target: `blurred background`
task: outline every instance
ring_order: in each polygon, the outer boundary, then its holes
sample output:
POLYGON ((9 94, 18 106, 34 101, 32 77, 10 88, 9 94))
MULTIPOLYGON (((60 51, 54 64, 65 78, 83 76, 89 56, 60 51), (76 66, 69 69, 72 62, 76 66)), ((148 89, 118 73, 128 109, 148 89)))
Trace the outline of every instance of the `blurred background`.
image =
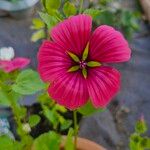
MULTIPOLYGON (((97 8, 103 11, 95 15, 93 19, 94 20, 93 24, 96 26, 102 24, 107 24, 113 26, 117 29, 121 31, 129 42, 132 50, 132 59, 128 63, 120 64, 115 66, 121 71, 122 75, 122 86, 121 90, 109 106, 107 110, 102 113, 98 113, 93 116, 85 118, 81 121, 80 136, 93 140, 111 150, 118 150, 116 149, 124 150, 128 149, 129 137, 132 132, 133 134, 135 123, 142 114, 145 118, 150 128, 150 24, 149 26, 150 18, 150 0, 84 0, 84 8, 97 8)), ((37 64, 37 54, 38 48, 45 36, 42 32, 38 32, 38 28, 33 28, 34 22, 33 18, 38 17, 37 11, 41 9, 41 7, 38 0, 25 0, 18 6, 14 6, 16 0, 0 0, 0 47, 13 47, 15 50, 15 56, 21 56, 26 57, 31 59, 30 67, 36 70, 37 64)), ((21 103, 30 107, 36 103, 35 96, 29 96, 24 99, 21 103)), ((0 114, 2 114, 3 108, 0 109, 0 114)), ((78 5, 78 1, 76 0, 76 5, 78 5)), ((150 130, 148 134, 150 137, 150 130)))

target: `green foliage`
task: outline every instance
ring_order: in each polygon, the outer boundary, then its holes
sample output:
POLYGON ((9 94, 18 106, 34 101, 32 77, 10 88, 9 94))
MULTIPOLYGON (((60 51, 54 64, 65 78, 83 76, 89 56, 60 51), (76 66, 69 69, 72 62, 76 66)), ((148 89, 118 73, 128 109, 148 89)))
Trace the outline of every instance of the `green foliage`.
POLYGON ((63 7, 63 11, 67 18, 68 17, 72 15, 75 15, 77 11, 77 10, 74 4, 70 2, 66 2, 63 7))
POLYGON ((147 130, 147 125, 143 117, 141 119, 136 122, 135 129, 135 133, 131 134, 130 138, 130 142, 129 144, 130 150, 141 150, 150 149, 150 138, 146 136, 144 136, 147 130))
POLYGON ((52 131, 51 132, 45 133, 41 135, 37 138, 35 139, 33 145, 32 149, 35 150, 59 150, 60 146, 61 138, 61 136, 52 131))
POLYGON ((73 141, 74 131, 71 127, 68 132, 68 134, 66 140, 65 146, 65 150, 74 150, 74 145, 73 141))
POLYGON ((30 27, 33 29, 40 29, 45 27, 45 25, 43 21, 41 19, 37 18, 33 18, 32 22, 33 26, 30 27))
POLYGON ((41 29, 37 31, 32 34, 31 39, 32 42, 35 42, 46 37, 45 32, 43 29, 41 29))
POLYGON ((29 123, 31 127, 33 127, 37 125, 40 121, 41 119, 39 115, 32 115, 30 116, 29 117, 29 123))
POLYGON ((46 13, 40 12, 39 13, 39 14, 41 18, 47 26, 49 30, 58 23, 58 21, 56 17, 54 16, 52 16, 46 13))
POLYGON ((4 89, 0 89, 0 105, 5 106, 10 106, 10 103, 8 98, 3 90, 4 89))
POLYGON ((91 9, 86 9, 83 13, 91 16, 94 20, 100 15, 101 11, 102 10, 95 9, 89 8, 91 9))
POLYGON ((97 112, 101 112, 104 110, 100 108, 98 109, 94 108, 90 101, 88 101, 87 104, 86 104, 80 108, 79 107, 78 112, 85 116, 87 116, 97 112))
POLYGON ((146 131, 147 133, 148 127, 147 129, 147 125, 144 119, 141 119, 136 122, 135 129, 136 133, 141 134, 145 133, 146 131))
POLYGON ((20 150, 21 146, 21 144, 19 142, 15 141, 14 140, 9 138, 10 137, 4 136, 0 136, 0 149, 3 150, 20 150))
POLYGON ((15 82, 12 86, 12 88, 14 91, 23 95, 28 95, 36 93, 36 92, 41 90, 45 88, 45 84, 40 80, 38 73, 30 69, 29 69, 22 71, 17 77, 15 82))
POLYGON ((46 2, 46 8, 49 12, 50 11, 53 9, 57 9, 55 10, 59 9, 61 2, 61 0, 45 0, 46 2))
POLYGON ((64 130, 69 129, 69 128, 72 124, 72 120, 67 120, 63 118, 64 119, 60 122, 61 124, 61 130, 63 131, 64 130))
POLYGON ((62 115, 65 114, 67 111, 68 110, 64 107, 57 104, 55 104, 55 102, 49 98, 48 94, 46 92, 45 94, 41 94, 39 97, 39 100, 42 107, 43 111, 42 111, 46 118, 49 120, 50 124, 52 124, 54 129, 56 130, 57 129, 58 131, 58 127, 60 127, 60 131, 62 131, 68 129, 72 124, 72 120, 67 119, 62 115))

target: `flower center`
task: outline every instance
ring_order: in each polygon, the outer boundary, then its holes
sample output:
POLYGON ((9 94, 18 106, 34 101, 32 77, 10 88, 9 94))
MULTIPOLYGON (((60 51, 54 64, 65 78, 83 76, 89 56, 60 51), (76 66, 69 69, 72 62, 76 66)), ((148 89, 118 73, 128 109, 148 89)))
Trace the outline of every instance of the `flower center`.
POLYGON ((79 63, 80 69, 86 68, 87 64, 85 61, 81 60, 79 63))
POLYGON ((67 51, 69 52, 67 52, 70 57, 76 64, 77 65, 75 65, 70 68, 69 68, 68 72, 74 72, 79 70, 80 69, 84 78, 86 79, 87 77, 87 71, 88 71, 87 69, 91 67, 97 67, 101 66, 101 63, 96 61, 87 61, 89 52, 89 43, 87 43, 87 45, 84 50, 82 55, 82 59, 81 59, 76 55, 74 53, 67 51))

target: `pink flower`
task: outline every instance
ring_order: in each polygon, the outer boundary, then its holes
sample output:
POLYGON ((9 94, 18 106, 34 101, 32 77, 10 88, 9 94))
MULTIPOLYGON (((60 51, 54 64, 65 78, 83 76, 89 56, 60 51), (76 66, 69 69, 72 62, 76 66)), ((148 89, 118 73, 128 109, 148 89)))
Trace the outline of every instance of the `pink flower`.
POLYGON ((78 15, 65 20, 52 29, 51 33, 52 41, 44 41, 39 51, 38 56, 39 65, 38 66, 38 70, 43 81, 51 83, 48 90, 50 96, 58 103, 65 106, 70 109, 75 109, 83 105, 90 99, 92 103, 95 107, 105 107, 109 103, 113 96, 117 93, 120 88, 120 73, 115 69, 111 67, 103 65, 106 63, 116 63, 128 61, 130 58, 131 51, 126 40, 124 38, 121 33, 117 31, 111 27, 106 25, 99 26, 92 34, 91 32, 92 20, 90 16, 86 15, 78 15))
POLYGON ((21 69, 25 67, 30 63, 30 59, 19 57, 17 58, 16 58, 12 60, 7 60, 9 61, 5 60, 0 60, 0 69, 1 69, 8 73, 18 69, 21 69))

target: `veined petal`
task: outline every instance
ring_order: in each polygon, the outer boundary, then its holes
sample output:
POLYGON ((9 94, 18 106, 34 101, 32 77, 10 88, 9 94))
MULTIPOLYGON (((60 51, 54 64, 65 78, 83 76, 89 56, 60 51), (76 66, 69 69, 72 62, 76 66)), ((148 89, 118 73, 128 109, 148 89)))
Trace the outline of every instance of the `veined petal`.
POLYGON ((91 38, 90 43, 90 57, 92 60, 96 60, 102 62, 111 63, 120 62, 124 62, 129 60, 131 55, 131 51, 127 42, 121 33, 117 31, 113 28, 109 26, 105 25, 101 25, 103 26, 98 27, 94 32, 91 38))
POLYGON ((111 100, 114 95, 119 91, 120 87, 120 74, 116 69, 109 67, 97 67, 99 68, 95 68, 89 69, 87 81, 87 85, 89 93, 90 98, 93 104, 96 108, 99 107, 106 107, 106 106, 111 100))
POLYGON ((57 76, 58 76, 65 72, 69 71, 68 70, 71 66, 71 61, 67 53, 66 53, 62 50, 60 46, 55 43, 48 41, 44 41, 41 47, 40 48, 38 55, 38 70, 43 81, 54 81, 52 80, 57 78, 57 76))
POLYGON ((72 110, 77 108, 85 104, 87 101, 89 97, 89 96, 87 88, 85 81, 85 80, 82 75, 78 72, 74 72, 76 73, 70 73, 64 74, 60 76, 52 83, 51 84, 48 91, 50 95, 55 101, 61 105, 62 105, 72 110))
POLYGON ((82 55, 83 51, 85 48, 89 40, 90 36, 92 23, 92 19, 90 16, 81 14, 83 15, 79 15, 71 17, 68 19, 67 19, 60 23, 55 27, 51 30, 51 36, 53 41, 61 46, 63 50, 70 51, 73 53, 77 55, 82 55))

